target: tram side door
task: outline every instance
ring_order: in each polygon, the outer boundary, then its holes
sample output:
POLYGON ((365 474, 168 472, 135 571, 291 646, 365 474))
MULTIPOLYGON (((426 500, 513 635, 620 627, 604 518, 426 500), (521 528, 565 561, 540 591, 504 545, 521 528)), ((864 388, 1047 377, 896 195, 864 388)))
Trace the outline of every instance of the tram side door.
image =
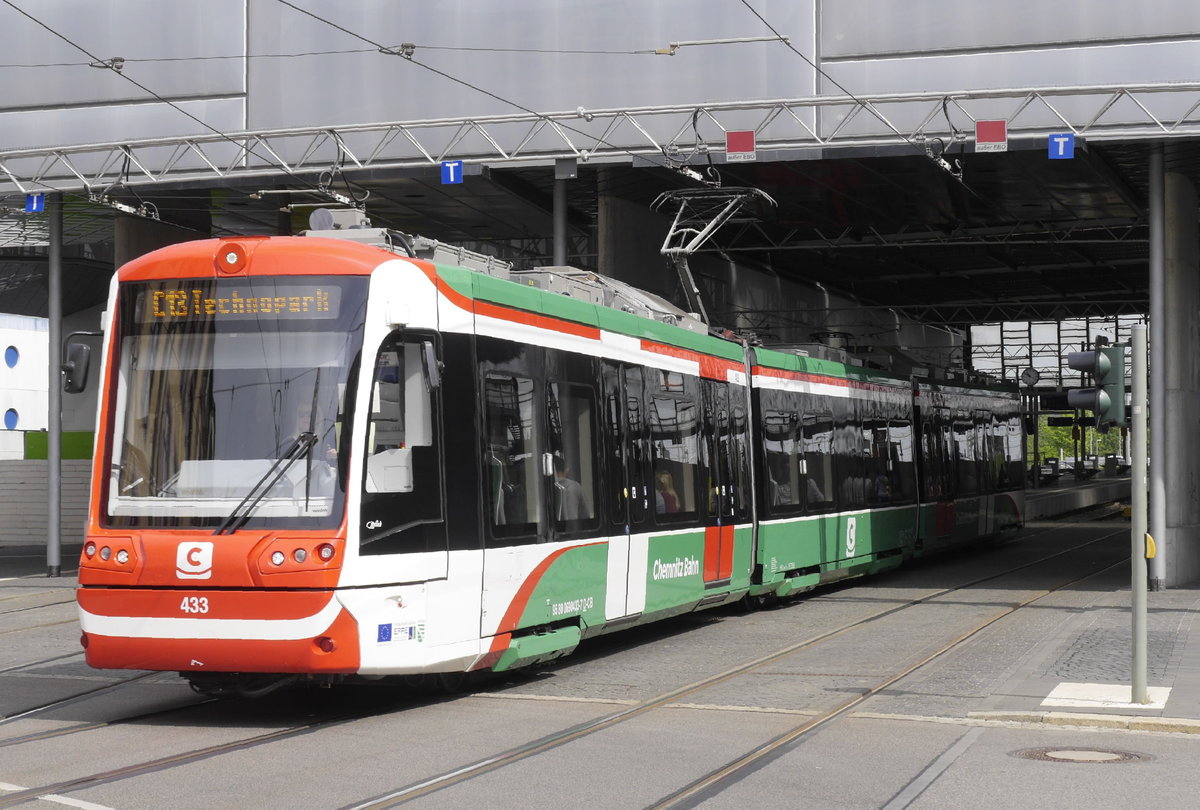
POLYGON ((379 576, 395 576, 401 570, 409 582, 446 578, 448 569, 448 536, 445 510, 446 496, 443 472, 442 383, 436 335, 394 332, 385 339, 376 357, 364 448, 366 452, 361 512, 361 556, 369 558, 379 576))
POLYGON ((640 613, 644 609, 646 594, 646 563, 648 555, 647 515, 653 495, 650 489, 645 424, 642 368, 603 360, 602 366, 605 444, 609 514, 608 566, 605 608, 606 619, 611 620, 640 613))

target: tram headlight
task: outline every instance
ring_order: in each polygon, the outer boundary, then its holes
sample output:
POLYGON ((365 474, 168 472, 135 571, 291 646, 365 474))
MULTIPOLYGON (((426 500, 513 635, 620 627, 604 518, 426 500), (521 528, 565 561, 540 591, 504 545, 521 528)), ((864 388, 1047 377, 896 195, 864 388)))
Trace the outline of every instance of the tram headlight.
POLYGON ((286 558, 284 552, 277 550, 271 554, 271 563, 277 566, 281 566, 285 562, 286 558))
POLYGON ((107 561, 111 558, 112 554, 112 550, 109 546, 105 546, 100 549, 99 556, 103 561, 107 561))
POLYGON ((123 565, 127 563, 129 559, 129 552, 125 549, 121 549, 116 552, 115 560, 118 564, 123 565))
POLYGON ((88 542, 84 548, 84 552, 87 558, 90 559, 94 557, 96 553, 97 548, 94 542, 88 542))
POLYGON ((298 563, 303 563, 307 558, 307 551, 303 548, 298 548, 294 550, 293 555, 294 560, 298 563))
POLYGON ((327 562, 332 559, 335 553, 334 547, 330 544, 326 543, 327 544, 322 544, 316 549, 317 555, 322 561, 327 562))

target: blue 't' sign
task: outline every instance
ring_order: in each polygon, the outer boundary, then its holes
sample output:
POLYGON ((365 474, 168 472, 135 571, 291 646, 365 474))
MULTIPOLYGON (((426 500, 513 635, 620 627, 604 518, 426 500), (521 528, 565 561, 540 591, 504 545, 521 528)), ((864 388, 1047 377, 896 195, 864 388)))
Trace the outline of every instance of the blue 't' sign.
POLYGON ((1051 133, 1048 139, 1048 159, 1072 159, 1074 155, 1075 141, 1075 137, 1073 133, 1051 133))
POLYGON ((40 192, 35 194, 27 194, 24 210, 25 213, 43 213, 45 204, 45 195, 40 192))
POLYGON ((459 184, 463 183, 463 161, 445 161, 441 163, 441 184, 459 184))

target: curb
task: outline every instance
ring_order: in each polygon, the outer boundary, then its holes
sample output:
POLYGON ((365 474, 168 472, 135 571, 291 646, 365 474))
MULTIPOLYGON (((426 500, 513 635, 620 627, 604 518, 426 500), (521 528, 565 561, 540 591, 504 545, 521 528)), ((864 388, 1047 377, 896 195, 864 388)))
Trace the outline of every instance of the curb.
POLYGON ((1129 730, 1167 732, 1189 734, 1200 734, 1200 720, 1177 718, 1060 712, 1047 712, 994 711, 990 712, 971 712, 966 715, 970 720, 1033 723, 1059 726, 1111 728, 1129 730))

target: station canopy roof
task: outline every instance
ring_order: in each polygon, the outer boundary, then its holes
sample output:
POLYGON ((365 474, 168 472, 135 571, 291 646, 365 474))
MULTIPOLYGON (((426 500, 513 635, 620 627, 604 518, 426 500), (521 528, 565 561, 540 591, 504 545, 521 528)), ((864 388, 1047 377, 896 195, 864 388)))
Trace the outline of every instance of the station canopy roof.
MULTIPOLYGON (((1052 320, 1148 312, 1148 141, 1080 144, 1071 160, 1048 160, 1045 144, 998 153, 948 152, 946 159, 962 161, 961 181, 910 146, 841 149, 822 154, 759 153, 757 161, 716 165, 722 184, 760 188, 778 203, 747 210, 702 248, 850 297, 866 307, 888 307, 916 320, 958 326, 1008 320, 1052 320)), ((528 265, 551 264, 553 166, 496 166, 457 185, 443 185, 436 169, 345 171, 330 188, 365 200, 372 224, 473 246, 528 265)), ((234 185, 156 183, 110 190, 110 196, 134 207, 149 203, 163 220, 216 235, 277 233, 305 229, 309 210, 324 202, 291 177, 239 179, 234 185)), ((647 207, 664 191, 701 185, 657 161, 636 158, 632 163, 579 163, 577 179, 568 182, 570 254, 584 254, 602 193, 647 207)), ((45 316, 43 261, 20 246, 44 242, 45 217, 19 212, 22 200, 10 195, 0 225, 0 310, 45 316)), ((64 236, 68 247, 111 240, 117 211, 69 193, 64 198, 64 236)), ((67 247, 66 313, 100 302, 111 268, 67 247)), ((1200 141, 1175 139, 1167 145, 1165 170, 1185 174, 1200 188, 1200 141)), ((693 160, 690 167, 703 173, 707 164, 693 160)))

